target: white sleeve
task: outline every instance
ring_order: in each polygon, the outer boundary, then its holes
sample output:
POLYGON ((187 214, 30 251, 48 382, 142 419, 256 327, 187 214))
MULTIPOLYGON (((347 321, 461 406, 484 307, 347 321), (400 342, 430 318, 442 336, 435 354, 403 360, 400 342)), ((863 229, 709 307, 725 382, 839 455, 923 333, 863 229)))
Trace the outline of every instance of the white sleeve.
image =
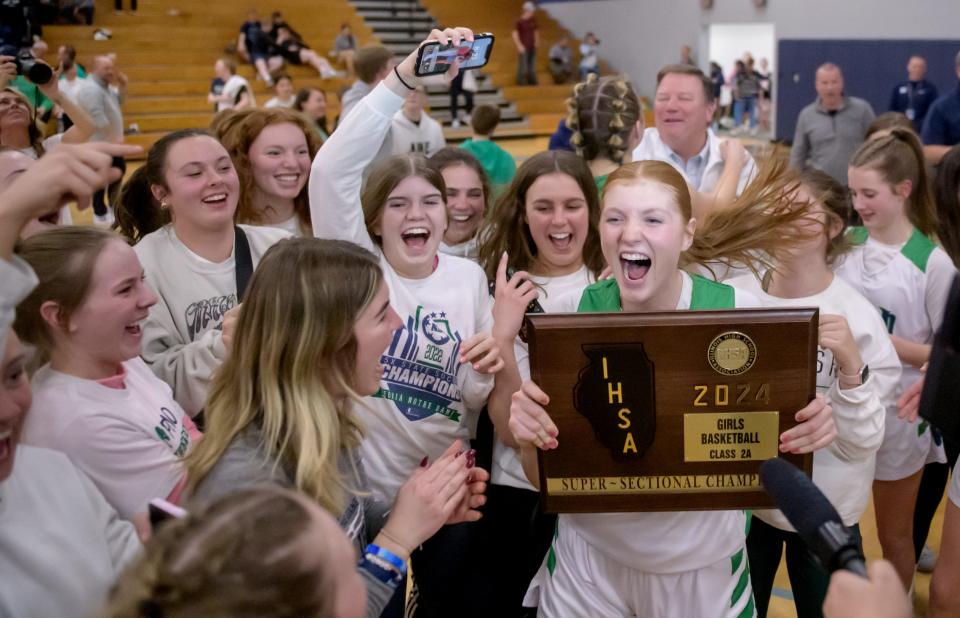
POLYGON ((924 293, 924 302, 927 315, 932 327, 933 332, 937 331, 942 323, 950 288, 957 271, 949 257, 942 249, 936 248, 931 254, 928 260, 926 282, 924 293))
POLYGON ((747 159, 741 172, 739 179, 736 193, 739 195, 743 192, 746 186, 757 176, 758 170, 756 163, 753 157, 748 154, 747 159))
POLYGON ((107 546, 114 571, 114 575, 118 577, 130 561, 137 557, 141 551, 142 547, 135 529, 132 523, 121 518, 117 512, 106 500, 94 484, 80 471, 67 461, 70 466, 76 474, 76 480, 80 486, 80 490, 87 500, 91 517, 102 531, 103 539, 107 546))
POLYGON ((848 460, 863 459, 870 456, 879 448, 883 440, 886 412, 889 407, 894 406, 901 373, 901 364, 879 314, 870 307, 867 313, 856 317, 858 332, 854 334, 862 360, 869 368, 869 377, 865 383, 855 388, 843 390, 839 388, 839 380, 834 380, 827 393, 830 402, 837 431, 837 437, 832 447, 838 457, 848 460))
MULTIPOLYGON (((107 501, 117 510, 121 517, 132 521, 133 515, 147 511, 148 502, 154 498, 166 498, 180 481, 184 474, 182 464, 168 447, 158 439, 145 434, 148 429, 100 414, 76 416, 61 429, 58 447, 93 481, 107 501)), ((175 435, 171 438, 178 441, 181 436, 175 435)))
MULTIPOLYGON (((474 411, 479 411, 485 406, 494 385, 494 374, 481 374, 475 371, 471 365, 467 363, 465 380, 462 392, 464 405, 467 410, 474 411)), ((489 292, 483 275, 478 273, 479 291, 475 308, 475 333, 490 333, 493 326, 493 318, 492 314, 493 302, 489 292)))
POLYGON ((403 100, 381 83, 368 95, 360 101, 318 152, 313 162, 309 182, 309 201, 315 237, 348 240, 373 251, 375 246, 366 229, 360 198, 364 170, 377 154, 390 128, 393 115, 401 108, 403 100))
POLYGON ((16 255, 10 261, 0 258, 0 354, 5 349, 7 331, 14 323, 16 306, 30 294, 38 282, 35 274, 27 263, 16 255))
POLYGON ((446 143, 442 128, 438 121, 433 126, 430 150, 431 155, 446 147, 446 143))
POLYGON ((203 408, 212 375, 226 358, 226 351, 222 343, 220 329, 209 330, 192 343, 184 341, 177 329, 170 311, 162 295, 158 295, 158 302, 150 309, 149 316, 143 327, 143 342, 141 356, 157 376, 171 387, 176 401, 192 418, 203 408))

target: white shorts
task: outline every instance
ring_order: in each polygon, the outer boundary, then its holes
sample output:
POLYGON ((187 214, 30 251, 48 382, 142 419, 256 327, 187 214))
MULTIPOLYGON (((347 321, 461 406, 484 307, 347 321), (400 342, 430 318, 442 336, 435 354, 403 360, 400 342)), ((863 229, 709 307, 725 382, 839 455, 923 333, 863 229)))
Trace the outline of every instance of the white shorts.
POLYGON ((959 458, 957 463, 956 463, 952 473, 952 477, 948 489, 948 497, 951 502, 960 509, 960 460, 959 458))
POLYGON ((932 427, 923 418, 911 423, 901 419, 895 414, 888 411, 885 418, 885 431, 883 441, 876 455, 875 479, 882 481, 893 481, 906 478, 921 470, 928 463, 946 463, 945 452, 941 441, 934 440, 932 427))
POLYGON ((533 607, 539 601, 538 617, 567 618, 578 616, 669 618, 684 616, 704 618, 750 618, 756 615, 745 546, 729 558, 698 570, 667 574, 644 573, 611 560, 593 548, 569 526, 562 526, 562 518, 557 535, 540 570, 531 584, 524 605, 533 607))

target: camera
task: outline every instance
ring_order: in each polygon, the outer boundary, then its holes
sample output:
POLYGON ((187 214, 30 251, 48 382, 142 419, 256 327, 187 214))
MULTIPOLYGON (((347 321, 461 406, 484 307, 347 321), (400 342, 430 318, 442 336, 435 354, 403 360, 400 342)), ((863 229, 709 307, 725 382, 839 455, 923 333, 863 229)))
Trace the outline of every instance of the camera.
POLYGON ((49 65, 44 62, 39 60, 32 55, 29 50, 23 50, 13 60, 18 74, 23 75, 32 82, 41 85, 46 84, 53 78, 53 70, 49 65))

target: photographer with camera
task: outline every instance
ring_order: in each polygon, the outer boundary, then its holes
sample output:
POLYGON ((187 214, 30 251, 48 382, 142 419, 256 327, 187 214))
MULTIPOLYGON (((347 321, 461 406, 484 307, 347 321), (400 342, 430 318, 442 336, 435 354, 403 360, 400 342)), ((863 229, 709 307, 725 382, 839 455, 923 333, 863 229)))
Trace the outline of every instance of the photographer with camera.
POLYGON ((45 62, 33 58, 0 56, 0 145, 11 147, 36 160, 59 143, 82 143, 89 140, 95 128, 91 117, 59 90, 59 69, 55 71, 45 62), (18 73, 30 80, 39 93, 73 119, 73 126, 64 133, 58 133, 45 138, 36 122, 36 109, 31 105, 27 96, 8 85, 18 73))

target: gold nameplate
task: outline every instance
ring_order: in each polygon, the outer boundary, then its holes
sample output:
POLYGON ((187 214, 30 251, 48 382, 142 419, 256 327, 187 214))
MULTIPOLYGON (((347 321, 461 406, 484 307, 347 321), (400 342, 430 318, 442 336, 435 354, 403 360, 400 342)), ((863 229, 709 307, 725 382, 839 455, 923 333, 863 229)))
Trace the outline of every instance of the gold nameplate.
POLYGON ((713 475, 658 476, 616 477, 587 477, 547 478, 547 491, 554 495, 610 495, 643 494, 700 493, 705 491, 718 492, 760 488, 759 474, 713 475))
POLYGON ((779 411, 758 411, 746 413, 709 413, 701 412, 684 414, 684 461, 691 462, 736 461, 766 460, 777 456, 779 440, 779 411))
POLYGON ((709 311, 683 311, 643 313, 528 314, 527 323, 531 376, 550 398, 546 409, 559 429, 559 448, 538 452, 541 503, 547 512, 632 512, 756 508, 774 506, 759 483, 758 470, 763 460, 781 456, 810 473, 813 456, 779 453, 779 436, 796 425, 795 413, 815 397, 818 313, 816 307, 709 311))

